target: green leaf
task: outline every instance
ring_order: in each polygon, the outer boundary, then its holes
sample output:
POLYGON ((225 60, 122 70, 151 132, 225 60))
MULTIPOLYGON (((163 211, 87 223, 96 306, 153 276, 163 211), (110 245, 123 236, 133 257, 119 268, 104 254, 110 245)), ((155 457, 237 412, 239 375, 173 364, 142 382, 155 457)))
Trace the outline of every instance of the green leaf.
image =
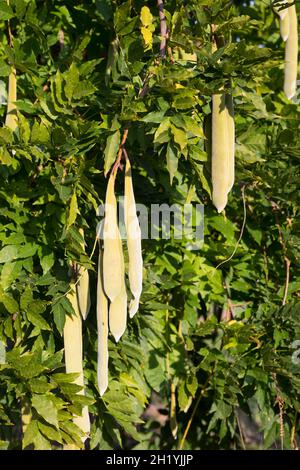
POLYGON ((41 433, 48 439, 52 441, 56 441, 57 442, 62 443, 62 437, 60 432, 52 426, 50 426, 40 421, 38 421, 38 427, 41 433))
POLYGON ((165 118, 161 123, 157 129, 154 136, 154 143, 162 143, 169 142, 170 138, 169 130, 171 125, 170 122, 170 118, 165 118))
POLYGON ((52 425, 56 428, 58 429, 58 422, 57 411, 53 402, 49 396, 45 395, 40 395, 34 394, 31 401, 32 403, 32 407, 34 407, 39 415, 47 422, 52 425))
POLYGON ((6 21, 11 19, 14 15, 13 11, 6 0, 1 0, 0 3, 0 20, 2 21, 6 21))
POLYGON ((85 80, 84 80, 78 82, 76 87, 73 93, 73 97, 75 100, 79 100, 92 94, 97 90, 95 86, 89 81, 85 80))
POLYGON ((1 283, 3 290, 7 289, 18 276, 19 275, 22 268, 22 262, 18 261, 14 262, 12 262, 4 264, 1 274, 1 283))
POLYGON ((31 142, 35 144, 45 144, 49 143, 50 140, 50 136, 49 131, 45 125, 41 122, 42 123, 39 123, 35 121, 31 131, 31 142))
POLYGON ((170 176, 170 183, 172 186, 173 179, 176 172, 178 168, 178 157, 176 154, 176 150, 173 145, 170 142, 167 147, 166 160, 167 158, 167 166, 170 176))
POLYGON ((6 263, 10 262, 14 260, 18 257, 19 249, 19 247, 15 245, 7 245, 0 250, 0 263, 6 263))
POLYGON ((1 143, 7 144, 11 144, 13 139, 12 134, 12 132, 10 128, 6 127, 2 127, 1 129, 0 127, 0 143, 3 144, 1 143))
POLYGON ((180 382, 180 383, 177 390, 178 390, 178 403, 180 410, 185 412, 187 411, 187 407, 191 404, 191 397, 186 388, 185 382, 180 382))
POLYGON ((161 123, 164 117, 165 113, 165 111, 154 111, 149 113, 140 120, 147 123, 161 123))
POLYGON ((61 423, 61 429, 67 433, 72 439, 80 448, 82 447, 82 443, 81 438, 84 434, 78 426, 72 422, 70 421, 63 421, 65 422, 61 423))
POLYGON ((72 101, 73 95, 79 81, 79 72, 77 66, 73 63, 72 63, 69 70, 65 73, 65 80, 66 84, 64 88, 64 90, 65 94, 69 101, 70 102, 72 101))
POLYGON ((107 138, 107 140, 104 155, 104 172, 105 176, 107 175, 111 167, 115 161, 116 159, 120 144, 120 132, 121 131, 117 130, 107 138))
POLYGON ((180 129, 173 125, 171 125, 171 130, 174 138, 174 142, 178 145, 181 151, 185 151, 184 150, 187 145, 187 138, 186 131, 184 131, 181 129, 180 129))
POLYGON ((40 394, 41 392, 41 394, 49 392, 50 390, 54 388, 54 385, 49 383, 48 383, 46 378, 34 378, 30 380, 30 388, 32 392, 40 394))
POLYGON ((44 276, 50 269, 51 269, 54 264, 55 260, 53 251, 47 246, 43 245, 39 250, 40 263, 42 267, 44 276))
POLYGON ((61 302, 56 302, 52 307, 52 309, 54 317, 54 321, 57 328, 60 334, 61 334, 62 336, 65 323, 65 310, 61 302))
POLYGON ((37 301, 33 302, 31 302, 28 307, 27 313, 27 317, 30 322, 34 325, 43 330, 46 330, 51 331, 51 328, 46 321, 38 312, 38 308, 36 307, 37 303, 37 301))
POLYGON ((36 420, 32 420, 27 426, 24 434, 22 443, 23 449, 35 443, 35 442, 38 437, 39 431, 38 427, 37 422, 36 420))
POLYGON ((23 447, 24 449, 29 446, 34 445, 34 449, 37 450, 51 450, 51 446, 49 441, 40 433, 37 420, 32 420, 28 425, 24 434, 23 441, 23 447))
POLYGON ((73 225, 76 220, 78 212, 78 209, 76 192, 74 191, 72 195, 69 210, 69 214, 67 224, 67 229, 73 225))
POLYGON ((22 99, 24 100, 16 100, 15 104, 16 103, 18 110, 22 111, 29 114, 34 114, 36 113, 36 109, 32 103, 27 99, 22 99))
POLYGON ((34 243, 26 243, 26 245, 23 245, 19 247, 18 252, 18 257, 21 258, 26 258, 34 256, 37 251, 38 247, 39 246, 34 243))
POLYGON ((26 310, 29 304, 29 303, 33 301, 33 294, 32 289, 30 286, 26 286, 26 287, 20 298, 20 306, 22 310, 26 310))
POLYGON ((17 302, 10 294, 6 293, 3 292, 1 287, 0 294, 0 302, 2 302, 7 311, 11 314, 17 313, 19 310, 19 306, 17 302))

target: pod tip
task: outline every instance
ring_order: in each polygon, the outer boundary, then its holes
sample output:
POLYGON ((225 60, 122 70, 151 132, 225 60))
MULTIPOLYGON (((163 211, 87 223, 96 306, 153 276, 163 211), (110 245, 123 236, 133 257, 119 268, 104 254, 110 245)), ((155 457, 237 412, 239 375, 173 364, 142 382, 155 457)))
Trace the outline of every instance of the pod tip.
POLYGON ((123 334, 117 334, 119 335, 114 335, 115 341, 118 343, 122 335, 123 334))
POLYGON ((103 396, 107 388, 107 384, 106 386, 105 386, 100 387, 99 385, 99 390, 101 398, 103 396))
POLYGON ((289 100, 292 100, 294 97, 296 93, 294 90, 284 90, 286 98, 289 100))
POLYGON ((217 212, 220 213, 223 211, 226 206, 226 204, 218 207, 215 208, 217 208, 217 212))
POLYGON ((212 201, 218 212, 219 213, 223 211, 226 206, 228 201, 227 196, 227 194, 218 195, 214 195, 213 193, 213 196, 212 201))
POLYGON ((131 300, 129 307, 129 317, 132 319, 137 312, 139 307, 139 298, 138 298, 131 300))

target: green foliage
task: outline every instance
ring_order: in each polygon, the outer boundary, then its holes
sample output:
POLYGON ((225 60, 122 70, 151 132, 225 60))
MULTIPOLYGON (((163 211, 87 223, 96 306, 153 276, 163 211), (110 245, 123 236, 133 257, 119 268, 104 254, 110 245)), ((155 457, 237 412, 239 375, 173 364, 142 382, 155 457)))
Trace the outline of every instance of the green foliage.
MULTIPOLYGON (((0 2, 0 81, 6 86, 11 63, 17 67, 19 128, 13 133, 3 124, 0 130, 0 342, 6 349, 5 359, 0 354, 0 449, 54 449, 65 444, 81 444, 81 432, 71 420, 87 403, 93 416, 90 448, 174 449, 182 445, 188 449, 223 448, 273 448, 280 445, 280 428, 284 427, 283 448, 293 448, 299 438, 300 386, 300 366, 293 359, 295 340, 300 339, 299 298, 299 105, 286 100, 282 91, 283 46, 280 39, 278 19, 267 2, 231 2, 206 0, 164 1, 169 33, 167 58, 159 61, 160 33, 156 2, 95 0, 78 2, 51 0, 13 0, 0 2), (90 260, 96 232, 97 210, 105 196, 107 174, 114 163, 125 127, 129 129, 126 148, 133 165, 133 181, 137 202, 161 204, 203 203, 205 207, 203 246, 198 250, 188 250, 189 239, 143 240, 144 284, 140 309, 118 344, 109 338, 109 389, 101 399, 96 386, 97 347, 95 305, 97 251, 90 260), (211 94, 223 87, 234 95, 236 130, 236 182, 224 215, 217 215, 210 201, 210 162, 209 139, 211 94), (90 269, 92 308, 84 329, 84 367, 88 393, 78 396, 73 374, 64 374, 62 334, 65 316, 74 313, 68 298, 70 261, 90 269), (158 409, 170 409, 171 383, 176 389, 178 437, 172 436, 169 417, 164 420, 158 409), (211 55, 211 24, 216 24, 224 37, 224 45, 211 55), (32 418, 23 436, 21 428, 21 409, 28 405, 32 418), (245 415, 259 436, 254 441, 247 437, 245 415), (242 188, 245 194, 246 222, 241 241, 237 244, 244 218, 242 188), (181 440, 195 406, 196 412, 185 441, 181 440), (7 42, 8 19, 13 39, 13 50, 7 42), (80 231, 84 227, 86 250, 80 231), (281 419, 279 405, 285 403, 281 419)), ((1 92, 0 116, 4 124, 6 109, 1 92)), ((122 185, 122 168, 116 181, 122 185)))

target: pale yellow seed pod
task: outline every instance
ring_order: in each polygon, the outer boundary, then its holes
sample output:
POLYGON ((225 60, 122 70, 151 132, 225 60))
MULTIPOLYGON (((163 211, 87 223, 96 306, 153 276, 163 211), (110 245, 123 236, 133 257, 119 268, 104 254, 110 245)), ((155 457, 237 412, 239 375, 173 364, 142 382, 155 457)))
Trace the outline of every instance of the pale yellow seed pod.
POLYGON ((231 95, 227 94, 226 97, 226 103, 227 121, 228 129, 229 151, 229 165, 228 188, 228 192, 230 192, 234 184, 235 176, 235 131, 234 112, 234 108, 233 99, 231 95))
POLYGON ((110 304, 109 311, 109 327, 112 334, 117 343, 121 337, 124 333, 126 329, 127 319, 127 296, 126 291, 125 280, 121 292, 117 298, 110 304))
POLYGON ((89 274, 87 268, 80 266, 78 270, 78 274, 79 280, 76 286, 79 308, 83 319, 86 320, 87 317, 90 309, 91 302, 90 298, 89 279, 89 274))
POLYGON ((16 69, 12 65, 11 71, 9 75, 8 91, 7 102, 7 112, 6 116, 5 125, 13 131, 15 131, 18 126, 17 107, 15 103, 17 99, 17 82, 16 69))
POLYGON ((124 271, 124 260, 122 247, 122 243, 118 226, 117 213, 117 203, 114 191, 115 178, 115 174, 112 173, 109 179, 106 193, 105 214, 103 236, 104 243, 103 266, 103 275, 104 291, 112 303, 120 294, 123 288, 125 272, 124 271))
POLYGON ((227 199, 229 184, 229 148, 230 146, 228 134, 228 115, 226 105, 225 93, 219 93, 212 95, 212 188, 213 186, 212 200, 219 213, 224 209, 227 203, 227 199))
MULTIPOLYGON (((78 301, 79 309, 83 319, 86 320, 90 309, 91 302, 90 298, 89 277, 88 269, 82 266, 79 266, 78 271, 78 281, 76 285, 76 289, 78 301)), ((84 230, 80 227, 79 231, 84 241, 84 231, 84 230)), ((83 243, 83 250, 84 248, 84 242, 83 243)))
POLYGON ((278 14, 279 18, 280 28, 280 34, 283 40, 286 41, 288 37, 289 33, 289 20, 288 9, 286 8, 282 10, 279 11, 279 7, 283 5, 285 3, 287 3, 287 0, 273 7, 274 11, 278 14))
POLYGON ((139 305, 139 301, 142 291, 143 264, 141 240, 141 231, 136 211, 136 207, 132 182, 131 164, 128 157, 126 157, 125 182, 124 214, 124 215, 127 238, 127 242, 129 261, 128 275, 129 279, 130 289, 134 298, 130 303, 129 310, 129 314, 131 318, 134 316, 138 309, 139 305))
POLYGON ((99 248, 98 269, 97 294, 97 321, 98 343, 97 375, 99 391, 101 396, 104 394, 108 386, 108 300, 104 292, 103 283, 103 253, 101 248, 99 248))
POLYGON ((280 16, 280 33, 281 37, 285 42, 288 38, 289 34, 289 15, 287 11, 288 10, 283 10, 287 12, 286 13, 284 16, 280 16))
MULTIPOLYGON (((78 378, 73 382, 83 387, 84 387, 83 361, 82 332, 82 320, 80 315, 75 287, 75 283, 71 282, 70 287, 71 291, 66 295, 73 306, 74 312, 73 316, 66 315, 64 330, 63 334, 64 339, 65 364, 67 373, 77 373, 79 374, 78 378)), ((86 440, 90 432, 90 420, 87 406, 83 406, 82 415, 78 416, 74 416, 73 420, 76 425, 83 431, 85 435, 82 439, 83 443, 86 440)), ((84 395, 84 388, 78 392, 78 394, 84 395)))
POLYGON ((298 23, 296 10, 295 5, 291 5, 288 9, 289 21, 289 34, 285 46, 285 56, 284 79, 284 93, 288 99, 292 99, 296 95, 297 79, 298 53, 298 23))

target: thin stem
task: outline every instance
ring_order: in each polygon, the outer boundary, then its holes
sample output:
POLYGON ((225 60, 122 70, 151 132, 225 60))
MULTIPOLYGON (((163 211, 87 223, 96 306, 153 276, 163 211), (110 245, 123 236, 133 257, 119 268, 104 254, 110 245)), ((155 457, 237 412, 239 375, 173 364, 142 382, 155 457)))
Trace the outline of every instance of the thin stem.
POLYGON ((245 443, 242 430, 238 414, 238 412, 236 409, 235 413, 238 426, 241 442, 243 450, 247 450, 246 449, 245 443))
POLYGON ((278 217, 278 213, 279 207, 274 201, 271 201, 272 208, 274 212, 275 216, 276 226, 278 230, 280 244, 281 244, 284 257, 285 267, 285 281, 284 292, 282 302, 283 307, 285 305, 287 300, 288 292, 290 277, 290 269, 291 261, 287 255, 287 250, 279 219, 278 217))
POLYGON ((291 262, 289 258, 286 256, 283 258, 285 259, 286 271, 285 286, 284 290, 284 294, 282 302, 283 307, 286 303, 286 299, 287 300, 289 284, 290 274, 290 266, 291 262))
POLYGON ((178 450, 182 450, 188 433, 193 420, 198 407, 203 394, 202 391, 204 390, 202 390, 199 395, 197 399, 196 403, 191 416, 186 427, 182 438, 179 446, 178 450))
POLYGON ((121 162, 124 146, 126 142, 128 134, 128 128, 125 128, 124 131, 122 138, 121 145, 120 143, 118 154, 114 165, 112 169, 112 173, 116 173, 117 172, 121 162))
POLYGON ((182 450, 184 446, 188 433, 194 418, 200 402, 202 397, 204 394, 212 373, 208 376, 208 377, 204 385, 199 394, 194 408, 190 418, 185 429, 184 433, 179 445, 178 450, 182 450))
POLYGON ((243 221, 241 230, 240 235, 238 239, 234 249, 232 253, 228 258, 217 265, 216 269, 217 269, 222 265, 226 263, 232 259, 236 252, 243 235, 244 230, 246 222, 247 215, 245 197, 245 186, 242 186, 241 190, 243 203, 243 221))
POLYGON ((290 437, 291 442, 291 446, 293 450, 298 450, 298 447, 297 442, 295 437, 296 429, 297 420, 298 416, 298 412, 296 411, 294 420, 293 425, 291 431, 291 439, 290 437))

